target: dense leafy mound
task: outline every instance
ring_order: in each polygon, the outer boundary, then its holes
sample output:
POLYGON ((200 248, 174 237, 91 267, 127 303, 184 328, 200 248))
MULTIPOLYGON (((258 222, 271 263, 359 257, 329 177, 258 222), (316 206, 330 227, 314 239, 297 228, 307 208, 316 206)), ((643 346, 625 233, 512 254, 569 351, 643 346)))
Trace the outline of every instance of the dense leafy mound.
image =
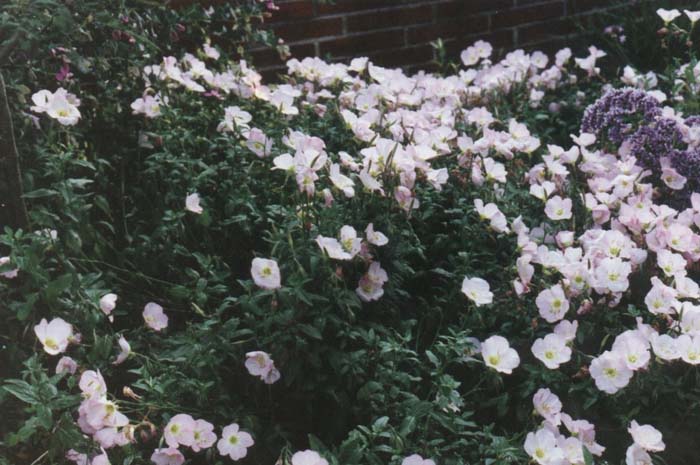
MULTIPOLYGON (((267 84, 240 54, 244 43, 267 38, 252 25, 267 14, 258 2, 239 2, 236 7, 172 10, 119 5, 103 10, 87 2, 57 9, 57 29, 41 29, 56 42, 49 56, 20 45, 10 80, 30 223, 0 235, 0 298, 4 323, 2 363, 9 373, 0 390, 0 403, 11 422, 3 423, 0 463, 92 463, 221 464, 230 462, 304 465, 526 463, 529 459, 541 464, 648 463, 662 451, 680 464, 695 437, 700 332, 696 262, 700 259, 700 201, 694 157, 700 145, 700 119, 681 113, 696 107, 700 66, 694 58, 674 66, 663 79, 628 68, 604 90, 599 66, 606 53, 592 46, 578 59, 567 47, 553 56, 516 50, 497 60, 490 45, 480 41, 467 48, 453 74, 409 74, 377 66, 361 56, 344 65, 311 58, 290 60, 282 84, 267 84), (81 33, 64 47, 66 24, 81 33)), ((671 11, 661 10, 663 21, 682 21, 671 11)), ((20 2, 0 10, 8 18, 20 2)))

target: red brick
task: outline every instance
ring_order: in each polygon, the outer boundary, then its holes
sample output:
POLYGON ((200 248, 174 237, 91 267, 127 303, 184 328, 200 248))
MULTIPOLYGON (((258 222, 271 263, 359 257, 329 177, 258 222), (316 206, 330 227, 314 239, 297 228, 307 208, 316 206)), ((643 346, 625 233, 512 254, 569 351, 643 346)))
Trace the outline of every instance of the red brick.
POLYGON ((368 56, 373 63, 385 67, 400 67, 412 64, 418 64, 428 62, 433 59, 433 48, 429 45, 421 45, 421 46, 401 48, 402 49, 389 50, 368 54, 368 56))
MULTIPOLYGON (((325 3, 317 5, 318 15, 330 14, 351 13, 382 8, 394 7, 398 5, 405 5, 415 3, 426 3, 426 0, 336 0, 333 4, 325 3)), ((433 3, 437 0, 432 0, 431 3, 433 3)))
POLYGON ((313 8, 313 0, 293 0, 295 1, 281 2, 276 2, 276 4, 280 9, 272 12, 272 17, 270 21, 271 22, 287 21, 297 19, 307 19, 313 17, 314 13, 313 8))
POLYGON ((471 17, 466 17, 448 21, 442 21, 435 24, 414 27, 408 28, 408 38, 409 44, 416 44, 430 42, 440 38, 445 39, 462 37, 477 33, 483 33, 488 31, 489 25, 488 17, 483 16, 471 17))
POLYGON ((572 13, 578 13, 590 11, 596 9, 601 9, 609 7, 615 4, 609 0, 572 0, 570 9, 572 13))
POLYGON ((453 0, 436 5, 436 18, 453 18, 507 9, 513 7, 513 0, 453 0))
POLYGON ((332 36, 341 35, 343 31, 342 26, 342 18, 336 16, 335 18, 317 19, 301 22, 297 22, 278 25, 273 28, 275 34, 287 42, 296 42, 326 36, 332 36))
POLYGON ((356 56, 360 54, 364 54, 372 51, 400 47, 404 45, 404 36, 403 31, 382 31, 355 35, 328 41, 320 42, 320 53, 322 57, 328 54, 338 57, 356 56))
POLYGON ((549 21, 542 23, 537 23, 525 26, 518 27, 518 40, 519 44, 531 43, 544 41, 553 38, 571 34, 577 31, 577 27, 575 21, 568 19, 549 21))
POLYGON ((423 6, 409 7, 409 6, 374 12, 349 16, 347 18, 347 24, 348 32, 396 28, 406 25, 428 23, 432 21, 432 5, 421 5, 423 6))
POLYGON ((564 12, 563 4, 561 1, 521 8, 515 8, 500 12, 494 15, 492 19, 492 29, 507 28, 534 22, 544 21, 563 16, 564 12))

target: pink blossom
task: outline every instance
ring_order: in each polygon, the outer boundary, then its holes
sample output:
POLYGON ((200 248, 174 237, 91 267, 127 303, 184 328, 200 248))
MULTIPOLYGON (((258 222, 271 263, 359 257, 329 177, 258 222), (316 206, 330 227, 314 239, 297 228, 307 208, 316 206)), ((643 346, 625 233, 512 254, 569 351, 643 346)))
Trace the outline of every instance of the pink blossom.
POLYGON ((197 452, 201 450, 210 448, 217 440, 217 435, 213 432, 214 428, 213 424, 201 419, 195 421, 193 436, 194 441, 191 447, 193 451, 197 452))
POLYGON ((77 369, 77 364, 73 358, 67 356, 63 356, 59 361, 57 365, 55 370, 56 374, 63 373, 67 373, 74 374, 77 369))
POLYGON ((146 304, 143 313, 143 317, 145 322, 148 327, 156 331, 160 331, 168 326, 168 318, 163 311, 163 308, 159 305, 153 302, 151 302, 146 304))
POLYGON ((177 448, 169 447, 167 448, 163 448, 155 449, 151 456, 151 460, 154 464, 159 465, 182 465, 185 460, 184 456, 177 448))
POLYGON ((195 421, 190 415, 184 414, 178 414, 171 418, 164 430, 164 437, 165 441, 170 447, 175 448, 179 447, 179 445, 192 446, 194 443, 194 433, 196 425, 195 421))
POLYGON ((274 362, 266 352, 260 351, 254 351, 246 354, 246 358, 245 367, 251 375, 260 377, 266 384, 273 384, 280 379, 280 373, 275 367, 274 362))
POLYGON ((239 430, 239 426, 234 423, 227 426, 223 429, 221 439, 218 441, 217 446, 219 453, 224 456, 228 455, 232 460, 236 461, 246 457, 248 448, 254 445, 254 441, 249 433, 239 430))

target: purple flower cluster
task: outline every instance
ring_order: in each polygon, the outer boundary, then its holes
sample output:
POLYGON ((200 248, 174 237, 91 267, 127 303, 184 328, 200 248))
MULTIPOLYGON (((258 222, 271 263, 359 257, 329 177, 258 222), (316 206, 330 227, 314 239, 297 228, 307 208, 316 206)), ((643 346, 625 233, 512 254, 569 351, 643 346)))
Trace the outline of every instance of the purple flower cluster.
MULTIPOLYGON (((682 208, 688 204, 690 196, 693 192, 700 192, 700 149, 687 147, 683 140, 682 125, 675 120, 663 117, 659 102, 645 91, 629 88, 607 91, 600 99, 586 109, 582 120, 581 131, 595 134, 602 145, 612 144, 615 149, 635 157, 639 165, 652 172, 652 180, 668 198, 668 202, 673 206, 682 208), (671 190, 661 180, 661 162, 662 158, 667 158, 674 169, 688 180, 682 190, 671 190)), ((684 122, 687 126, 700 126, 700 115, 687 118, 684 122)))
POLYGON ((688 206, 691 194, 695 192, 700 192, 700 148, 694 148, 696 149, 678 150, 673 151, 670 156, 671 165, 680 175, 684 176, 687 180, 686 184, 682 190, 678 191, 674 191, 673 196, 677 207, 688 206))
POLYGON ((594 134, 600 139, 605 139, 620 145, 629 135, 633 133, 641 126, 653 123, 661 114, 661 109, 658 100, 642 90, 629 88, 609 90, 599 99, 585 110, 581 126, 581 131, 594 134))
POLYGON ((628 147, 630 155, 634 156, 639 164, 645 168, 651 170, 656 178, 660 177, 661 169, 660 160, 665 157, 669 157, 674 149, 682 139, 682 134, 675 120, 665 118, 661 118, 652 124, 641 127, 624 141, 628 147))

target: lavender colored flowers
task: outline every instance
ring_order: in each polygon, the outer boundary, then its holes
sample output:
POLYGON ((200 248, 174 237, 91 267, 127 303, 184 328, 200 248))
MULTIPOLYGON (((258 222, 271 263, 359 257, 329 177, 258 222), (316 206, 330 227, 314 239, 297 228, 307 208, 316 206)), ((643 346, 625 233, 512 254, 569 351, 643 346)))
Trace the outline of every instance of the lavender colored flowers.
POLYGON ((581 131, 594 134, 600 139, 603 135, 612 142, 620 144, 641 125, 654 123, 661 114, 659 102, 649 94, 641 90, 629 88, 610 90, 593 104, 586 109, 582 120, 581 131))

